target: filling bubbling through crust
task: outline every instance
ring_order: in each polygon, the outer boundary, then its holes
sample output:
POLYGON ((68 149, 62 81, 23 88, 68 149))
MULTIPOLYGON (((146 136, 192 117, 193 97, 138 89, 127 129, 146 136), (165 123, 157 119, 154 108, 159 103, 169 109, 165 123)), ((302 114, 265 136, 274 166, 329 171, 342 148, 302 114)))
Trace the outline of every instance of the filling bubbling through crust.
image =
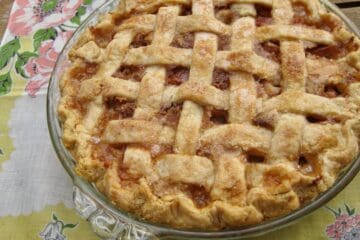
POLYGON ((90 27, 90 31, 94 37, 94 39, 97 45, 102 48, 106 48, 108 44, 112 41, 115 34, 115 28, 111 25, 105 25, 107 26, 99 27, 90 27))
POLYGON ((256 43, 254 49, 257 54, 263 57, 279 63, 281 62, 280 49, 279 42, 277 41, 268 41, 266 42, 260 43, 256 43))
POLYGON ((193 202, 197 208, 203 208, 207 206, 210 202, 211 198, 209 193, 205 188, 205 187, 194 184, 176 183, 167 182, 163 181, 160 180, 152 184, 152 189, 155 195, 159 197, 164 197, 168 195, 176 195, 185 193, 193 202))
POLYGON ((333 16, 328 14, 321 16, 320 20, 315 21, 315 20, 310 17, 310 15, 309 11, 305 5, 299 2, 295 2, 297 3, 293 3, 293 12, 294 10, 293 24, 304 25, 309 27, 316 28, 331 32, 341 27, 342 23, 340 20, 333 16))
POLYGON ((210 196, 209 194, 203 186, 189 184, 185 186, 185 191, 189 197, 193 200, 194 204, 199 208, 201 208, 205 207, 209 204, 210 200, 210 196))
POLYGON ((116 78, 119 78, 127 80, 132 80, 138 82, 140 82, 144 76, 145 74, 145 66, 143 65, 138 65, 136 66, 121 66, 112 76, 116 78))
POLYGON ((338 44, 334 45, 320 45, 313 48, 307 50, 307 53, 310 54, 320 57, 322 57, 330 59, 339 59, 344 57, 350 53, 359 49, 359 45, 355 42, 353 38, 348 41, 344 43, 340 42, 338 44))
POLYGON ((83 117, 85 115, 88 109, 87 104, 85 101, 80 100, 77 96, 79 92, 81 87, 81 83, 85 80, 92 78, 97 72, 99 68, 99 65, 95 63, 84 62, 80 62, 78 65, 70 70, 70 77, 66 83, 67 87, 67 88, 72 90, 71 96, 72 100, 68 102, 68 107, 73 109, 77 109, 83 117))
POLYGON ((230 85, 230 74, 227 72, 221 69, 218 69, 216 68, 213 73, 213 78, 212 85, 221 90, 225 90, 229 89, 230 85))
POLYGON ((215 9, 215 16, 217 19, 225 24, 231 24, 235 19, 235 13, 231 10, 229 5, 225 5, 223 6, 217 6, 215 9))
POLYGON ((343 97, 347 97, 349 94, 349 87, 351 83, 360 82, 360 72, 356 69, 349 66, 345 63, 339 65, 336 61, 322 57, 319 57, 315 55, 311 55, 307 57, 308 61, 308 65, 307 69, 308 71, 308 75, 306 83, 306 91, 309 93, 330 98, 343 97))
POLYGON ((150 45, 152 41, 153 37, 153 33, 144 34, 140 33, 134 37, 134 38, 131 44, 130 43, 130 48, 135 48, 144 47, 150 45))
POLYGON ((223 51, 230 50, 231 39, 230 36, 224 35, 220 35, 218 38, 218 51, 223 51))
POLYGON ((92 158, 97 159, 98 159, 103 163, 105 168, 109 168, 112 164, 113 162, 118 161, 122 161, 124 155, 125 147, 126 146, 120 145, 112 145, 104 143, 98 142, 93 144, 92 157, 92 158))
POLYGON ((136 105, 134 101, 127 100, 126 98, 118 97, 111 97, 107 99, 106 98, 105 104, 108 112, 111 112, 110 115, 115 114, 119 120, 120 119, 130 118, 133 116, 136 106, 136 105))
POLYGON ((161 108, 157 115, 157 118, 164 124, 171 127, 176 128, 179 122, 180 116, 182 109, 182 104, 180 103, 171 103, 173 104, 166 105, 161 107, 161 108))
POLYGON ((281 94, 282 90, 280 86, 273 85, 273 84, 268 81, 264 79, 254 79, 256 80, 256 84, 257 94, 258 98, 265 98, 265 99, 274 97, 280 94, 281 94))
POLYGON ((81 62, 81 64, 71 69, 70 73, 70 77, 80 82, 84 80, 89 79, 96 74, 99 68, 99 65, 95 63, 83 62, 81 62))
POLYGON ((172 47, 182 48, 191 49, 194 47, 195 38, 195 34, 190 32, 189 33, 177 34, 174 38, 172 43, 171 44, 172 47))
POLYGON ((257 14, 256 19, 256 26, 259 27, 272 24, 273 21, 272 16, 272 9, 268 7, 262 5, 256 4, 255 6, 257 14))
POLYGON ((125 98, 119 97, 110 97, 106 99, 105 98, 105 103, 106 109, 100 118, 99 123, 97 126, 97 133, 102 134, 108 124, 109 121, 114 120, 118 120, 123 119, 130 118, 133 116, 136 106, 136 105, 135 101, 132 101, 125 98))
POLYGON ((178 86, 185 82, 189 79, 189 73, 190 73, 189 69, 181 66, 168 66, 166 70, 166 84, 169 85, 174 85, 178 86))
POLYGON ((224 110, 214 109, 216 108, 208 106, 204 108, 204 112, 202 122, 202 127, 204 130, 207 129, 211 128, 217 125, 220 125, 228 123, 228 111, 224 110))

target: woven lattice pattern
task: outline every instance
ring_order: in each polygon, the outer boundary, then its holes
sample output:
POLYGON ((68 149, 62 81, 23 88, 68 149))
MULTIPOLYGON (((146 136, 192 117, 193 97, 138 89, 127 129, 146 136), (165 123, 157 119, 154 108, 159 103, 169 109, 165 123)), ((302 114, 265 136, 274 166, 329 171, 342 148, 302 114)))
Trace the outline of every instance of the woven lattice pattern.
POLYGON ((317 1, 309 0, 186 0, 131 1, 122 1, 117 10, 105 16, 99 24, 87 30, 71 52, 72 66, 64 75, 61 85, 62 93, 59 114, 63 122, 64 142, 77 161, 77 172, 97 184, 98 188, 120 207, 150 221, 188 228, 218 229, 256 223, 291 212, 329 188, 335 181, 339 172, 358 155, 358 143, 360 87, 360 63, 359 40, 346 30, 341 20, 326 11, 317 1))

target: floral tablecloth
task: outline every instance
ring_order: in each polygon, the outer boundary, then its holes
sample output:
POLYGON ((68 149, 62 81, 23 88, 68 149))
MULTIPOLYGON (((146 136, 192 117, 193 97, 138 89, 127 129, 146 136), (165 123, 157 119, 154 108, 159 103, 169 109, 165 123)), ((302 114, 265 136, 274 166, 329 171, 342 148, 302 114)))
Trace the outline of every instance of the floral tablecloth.
MULTIPOLYGON (((15 0, 10 16, 9 23, 0 48, 0 239, 12 240, 25 239, 61 240, 68 239, 98 239, 92 231, 88 223, 77 215, 73 209, 72 196, 72 185, 71 181, 57 159, 51 145, 47 129, 45 108, 47 84, 56 60, 62 48, 74 31, 88 15, 106 0, 15 0)), ((255 239, 271 240, 288 239, 296 240, 309 239, 360 239, 360 174, 347 188, 326 206, 287 228, 255 239)))

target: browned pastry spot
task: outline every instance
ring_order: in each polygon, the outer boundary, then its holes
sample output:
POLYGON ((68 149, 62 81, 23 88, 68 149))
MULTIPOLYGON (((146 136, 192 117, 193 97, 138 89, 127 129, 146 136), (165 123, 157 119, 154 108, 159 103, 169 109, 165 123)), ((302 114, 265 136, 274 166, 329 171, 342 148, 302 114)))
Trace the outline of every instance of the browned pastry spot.
POLYGON ((276 171, 268 171, 264 173, 263 179, 264 185, 270 188, 275 188, 282 184, 283 180, 284 180, 282 176, 276 171))
POLYGON ((194 47, 195 35, 194 33, 188 32, 190 33, 177 34, 174 38, 172 43, 171 44, 172 47, 182 48, 191 49, 194 47))
POLYGON ((217 68, 215 68, 213 72, 213 78, 212 85, 219 89, 224 90, 225 90, 229 89, 230 85, 230 75, 227 71, 217 68))
POLYGON ((257 54, 263 57, 267 58, 271 60, 279 63, 281 62, 280 49, 279 42, 277 41, 266 41, 268 42, 256 43, 254 49, 257 54))
POLYGON ((330 59, 339 59, 344 57, 350 53, 359 49, 359 45, 355 42, 353 38, 351 40, 345 43, 340 42, 336 45, 320 45, 314 48, 308 49, 307 52, 313 55, 330 59))
POLYGON ((133 16, 131 12, 123 13, 125 12, 121 13, 113 12, 111 15, 112 19, 112 23, 116 25, 117 26, 121 25, 122 23, 133 16))
POLYGON ((141 82, 142 78, 144 77, 145 71, 145 66, 143 65, 139 65, 135 66, 122 66, 119 68, 117 70, 112 76, 112 77, 119 78, 127 80, 132 80, 137 82, 141 82))
POLYGON ((88 79, 89 79, 96 74, 99 68, 99 65, 95 63, 83 62, 79 65, 75 67, 70 70, 70 77, 77 80, 82 81, 88 79))
POLYGON ((205 207, 209 204, 210 200, 210 196, 209 194, 203 186, 193 185, 195 184, 190 184, 185 187, 185 191, 189 197, 193 200, 194 204, 199 208, 201 208, 205 207))
POLYGON ((189 68, 184 67, 180 66, 168 66, 166 69, 166 81, 167 85, 180 85, 185 82, 189 79, 189 68))
POLYGON ((90 27, 90 30, 94 38, 97 45, 102 48, 106 48, 107 46, 112 40, 116 32, 114 26, 110 25, 106 25, 106 27, 90 27))
POLYGON ((88 108, 88 104, 86 102, 82 101, 75 97, 73 97, 71 102, 70 100, 67 106, 70 108, 78 110, 82 116, 85 116, 86 112, 87 114, 88 108))
POLYGON ((130 15, 122 14, 112 14, 112 22, 117 26, 121 25, 129 16, 130 15))
POLYGON ((137 48, 147 46, 151 44, 153 38, 153 34, 151 33, 146 34, 140 33, 134 37, 134 38, 131 44, 130 43, 130 48, 137 48))
POLYGON ((104 143, 99 142, 101 143, 93 144, 92 157, 94 159, 98 159, 103 163, 105 168, 109 168, 115 160, 116 161, 122 161, 124 154, 125 149, 126 147, 122 145, 111 145, 104 143))
POLYGON ((263 26, 267 25, 272 24, 272 9, 266 6, 261 5, 259 4, 255 4, 256 12, 257 12, 256 21, 256 26, 260 27, 263 26))
POLYGON ((176 128, 178 124, 179 121, 182 108, 182 104, 180 103, 171 103, 171 104, 163 106, 161 108, 157 116, 163 124, 176 128))

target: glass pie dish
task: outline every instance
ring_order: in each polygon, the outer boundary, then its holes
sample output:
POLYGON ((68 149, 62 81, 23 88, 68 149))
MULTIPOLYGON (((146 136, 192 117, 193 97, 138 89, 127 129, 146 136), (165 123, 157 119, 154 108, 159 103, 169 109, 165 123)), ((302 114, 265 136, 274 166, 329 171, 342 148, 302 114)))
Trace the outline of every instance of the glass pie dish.
MULTIPOLYGON (((115 207, 97 190, 95 186, 78 176, 75 172, 75 161, 63 144, 61 139, 62 131, 62 127, 57 114, 57 107, 60 97, 59 82, 64 71, 70 64, 68 57, 69 52, 84 31, 89 27, 97 23, 103 14, 110 11, 116 7, 118 0, 113 0, 106 3, 92 14, 78 29, 64 48, 58 60, 50 81, 48 93, 47 114, 49 128, 52 141, 57 154, 61 162, 74 182, 74 193, 73 198, 77 212, 83 217, 89 221, 95 233, 105 239, 148 239, 179 238, 201 238, 205 239, 214 238, 242 238, 256 236, 281 228, 308 214, 323 205, 343 189, 356 175, 360 168, 360 159, 354 161, 345 169, 342 172, 332 187, 301 208, 287 215, 255 225, 235 229, 231 229, 220 231, 208 231, 182 230, 159 225, 144 221, 115 207)), ((337 7, 327 1, 323 0, 323 4, 342 19, 354 33, 360 36, 358 31, 355 25, 345 17, 337 7)))

